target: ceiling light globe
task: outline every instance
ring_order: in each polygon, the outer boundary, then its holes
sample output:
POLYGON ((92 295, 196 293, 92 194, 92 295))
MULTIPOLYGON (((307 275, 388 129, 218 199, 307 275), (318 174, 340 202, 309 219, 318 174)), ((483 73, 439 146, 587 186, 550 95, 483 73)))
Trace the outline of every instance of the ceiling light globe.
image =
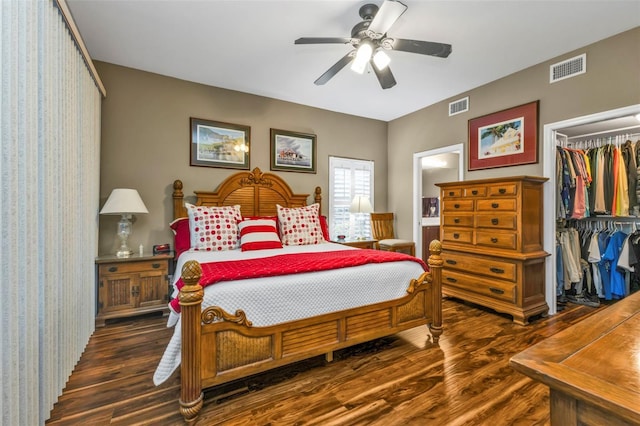
POLYGON ((373 61, 377 69, 381 71, 383 70, 389 65, 390 61, 390 57, 382 50, 378 50, 374 56, 373 57, 373 61))

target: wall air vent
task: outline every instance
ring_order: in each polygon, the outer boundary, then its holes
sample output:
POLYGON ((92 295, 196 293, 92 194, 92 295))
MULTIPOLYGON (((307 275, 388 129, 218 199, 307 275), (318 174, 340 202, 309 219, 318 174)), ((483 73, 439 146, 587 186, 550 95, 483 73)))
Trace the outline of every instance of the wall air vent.
POLYGON ((552 83, 586 73, 586 54, 583 54, 555 64, 550 66, 550 83, 552 83))
POLYGON ((449 103, 449 116, 451 116, 465 112, 469 110, 469 97, 465 97, 465 98, 449 103))

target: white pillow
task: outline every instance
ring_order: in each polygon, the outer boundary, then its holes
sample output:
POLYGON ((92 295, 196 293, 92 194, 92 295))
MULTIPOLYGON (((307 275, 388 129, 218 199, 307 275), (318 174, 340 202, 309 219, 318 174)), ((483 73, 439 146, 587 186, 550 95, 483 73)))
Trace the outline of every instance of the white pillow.
POLYGON ((296 208, 288 208, 277 205, 277 210, 281 240, 284 245, 303 245, 316 244, 325 242, 320 225, 319 214, 319 204, 316 203, 308 206, 296 208))
POLYGON ((239 245, 239 241, 238 222, 242 220, 240 209, 240 205, 219 207, 197 206, 185 202, 189 219, 191 247, 193 250, 206 251, 220 251, 237 249, 239 245))

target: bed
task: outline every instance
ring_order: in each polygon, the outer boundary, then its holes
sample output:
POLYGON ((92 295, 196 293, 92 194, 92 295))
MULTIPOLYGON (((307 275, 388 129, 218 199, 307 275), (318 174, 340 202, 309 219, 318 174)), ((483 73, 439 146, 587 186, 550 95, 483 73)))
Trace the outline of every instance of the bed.
MULTIPOLYGON (((337 274, 349 284, 342 287, 363 300, 347 308, 335 308, 308 315, 294 315, 293 319, 277 322, 262 320, 257 308, 231 309, 218 305, 204 306, 203 301, 210 300, 209 293, 226 287, 218 284, 203 288, 199 283, 207 264, 203 253, 184 253, 178 260, 181 288, 178 295, 180 313, 172 341, 177 339, 181 382, 180 411, 187 423, 194 423, 203 405, 203 390, 211 387, 315 356, 324 355, 328 361, 332 361, 334 351, 421 325, 427 325, 435 345, 442 333, 441 272, 440 243, 435 240, 431 242, 427 273, 422 266, 414 275, 408 276, 411 261, 396 262, 406 269, 394 271, 384 287, 402 286, 402 293, 395 296, 381 296, 385 300, 367 298, 369 281, 363 279, 365 268, 389 268, 393 266, 366 265, 314 273, 329 282, 336 281, 337 274)), ((277 216, 277 205, 293 209, 306 207, 309 194, 295 194, 287 183, 277 175, 262 172, 257 168, 252 171, 236 173, 224 180, 215 191, 195 191, 195 206, 239 206, 243 217, 266 217, 277 216)), ((187 217, 182 181, 176 180, 173 185, 174 219, 187 217)), ((353 250, 364 256, 365 251, 328 242, 304 249, 332 256, 353 250)), ((278 285, 291 281, 306 279, 310 275, 302 273, 277 279, 278 285)), ((315 187, 312 203, 321 205, 322 196, 320 187, 315 187)), ((300 301, 284 306, 283 311, 297 311, 300 301)), ((167 349, 160 365, 171 350, 167 349)), ((256 292, 265 286, 254 286, 256 292)))

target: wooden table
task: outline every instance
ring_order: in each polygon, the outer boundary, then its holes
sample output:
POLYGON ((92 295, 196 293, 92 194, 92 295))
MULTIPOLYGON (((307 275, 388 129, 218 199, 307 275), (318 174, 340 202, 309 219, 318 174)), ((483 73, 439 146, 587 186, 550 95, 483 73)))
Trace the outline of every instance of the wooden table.
POLYGON ((602 310, 569 328, 525 350, 511 359, 510 364, 513 368, 550 387, 550 404, 551 424, 560 426, 579 425, 640 425, 640 293, 636 293, 602 310))

